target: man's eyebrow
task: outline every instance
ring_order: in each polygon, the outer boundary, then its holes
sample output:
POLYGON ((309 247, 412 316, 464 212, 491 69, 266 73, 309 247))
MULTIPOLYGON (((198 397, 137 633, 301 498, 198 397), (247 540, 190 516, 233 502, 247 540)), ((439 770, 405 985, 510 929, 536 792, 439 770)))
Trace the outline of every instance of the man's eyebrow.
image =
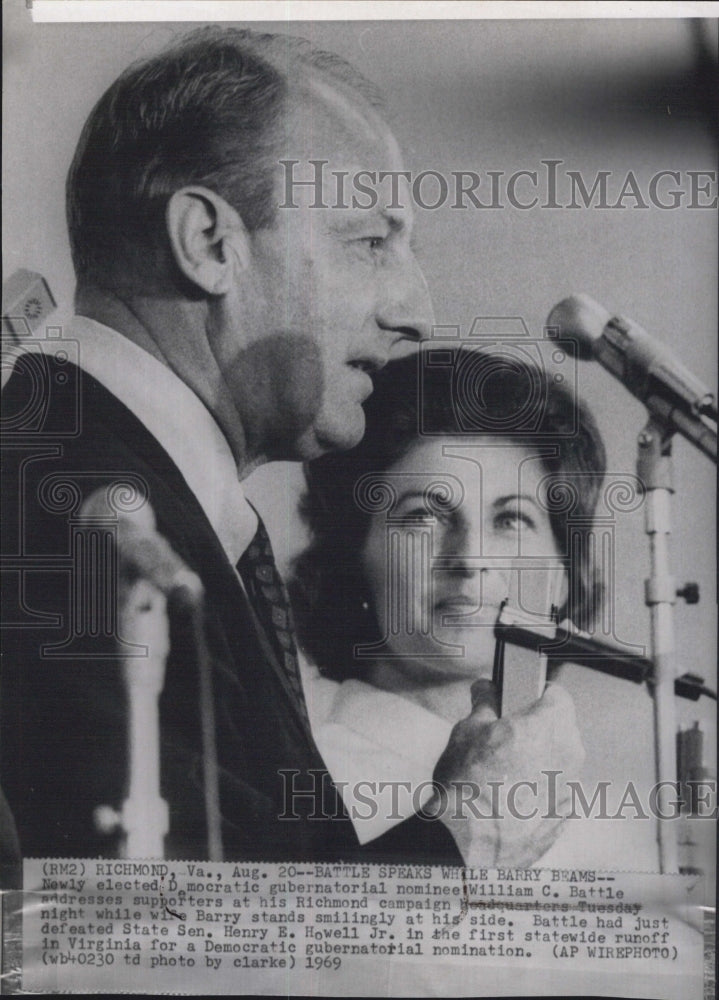
POLYGON ((395 225, 392 219, 384 212, 370 211, 359 209, 351 209, 335 213, 331 218, 330 223, 334 223, 331 227, 351 233, 369 230, 380 221, 388 225, 391 230, 395 230, 395 225))
POLYGON ((374 209, 349 209, 332 214, 328 221, 328 229, 350 233, 359 232, 370 229, 379 222, 387 225, 391 233, 409 232, 410 238, 414 239, 415 230, 413 217, 404 212, 400 214, 392 209, 375 207, 374 209))
POLYGON ((394 209, 387 207, 381 210, 382 217, 389 225, 393 232, 401 232, 405 230, 414 231, 414 218, 411 213, 405 211, 400 214, 394 209))

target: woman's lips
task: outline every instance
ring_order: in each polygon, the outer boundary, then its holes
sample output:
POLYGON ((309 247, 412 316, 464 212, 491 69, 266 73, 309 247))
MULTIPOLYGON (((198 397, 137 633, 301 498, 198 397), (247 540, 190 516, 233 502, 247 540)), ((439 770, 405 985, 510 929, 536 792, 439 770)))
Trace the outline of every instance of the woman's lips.
POLYGON ((466 595, 455 595, 441 598, 435 604, 435 609, 444 610, 449 607, 466 607, 479 608, 481 601, 477 598, 473 598, 466 595))
POLYGON ((434 608, 436 613, 448 615, 455 614, 467 617, 469 613, 476 612, 488 621, 494 622, 499 615, 500 603, 484 601, 476 597, 462 594, 442 598, 435 603, 434 608))

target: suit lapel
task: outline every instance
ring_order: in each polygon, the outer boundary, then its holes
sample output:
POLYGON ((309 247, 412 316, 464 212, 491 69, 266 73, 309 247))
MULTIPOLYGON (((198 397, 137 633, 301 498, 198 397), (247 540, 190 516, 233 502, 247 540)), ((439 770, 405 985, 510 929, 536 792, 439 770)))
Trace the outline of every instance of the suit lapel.
POLYGON ((266 633, 248 599, 235 568, 231 563, 202 507, 171 457, 130 410, 92 377, 83 372, 84 401, 94 405, 110 436, 120 434, 123 440, 153 471, 153 492, 166 495, 156 506, 158 531, 167 538, 181 557, 198 573, 215 600, 220 594, 225 598, 221 602, 224 629, 232 655, 232 668, 242 684, 242 666, 249 661, 264 662, 272 671, 280 686, 295 720, 313 751, 318 754, 311 732, 284 670, 266 633), (208 588, 207 581, 213 581, 214 586, 208 588))

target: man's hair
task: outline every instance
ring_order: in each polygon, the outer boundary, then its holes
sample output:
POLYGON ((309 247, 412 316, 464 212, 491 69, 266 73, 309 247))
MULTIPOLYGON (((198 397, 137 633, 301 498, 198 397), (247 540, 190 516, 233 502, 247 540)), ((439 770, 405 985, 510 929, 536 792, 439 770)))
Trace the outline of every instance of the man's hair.
POLYGON ((167 248, 164 219, 167 202, 174 191, 187 184, 204 185, 223 197, 237 210, 250 233, 271 223, 274 216, 273 174, 291 88, 306 86, 308 74, 320 75, 335 87, 377 109, 382 107, 379 91, 340 56, 313 48, 305 39, 213 26, 192 32, 157 55, 131 65, 102 96, 86 122, 67 178, 66 205, 72 256, 78 282, 112 283, 114 276, 133 266, 137 273, 150 272, 167 248))
POLYGON ((370 526, 372 497, 358 503, 363 477, 376 473, 374 499, 382 500, 381 475, 403 457, 414 444, 437 435, 463 435, 470 441, 485 434, 538 450, 549 477, 547 508, 558 551, 565 562, 569 583, 567 605, 559 611, 582 628, 590 627, 600 610, 603 588, 591 538, 593 518, 605 473, 605 449, 591 412, 573 394, 534 364, 506 356, 482 352, 465 346, 442 351, 442 365, 426 365, 420 353, 389 363, 375 378, 375 391, 365 404, 366 430, 362 443, 348 452, 325 455, 307 466, 308 491, 303 501, 303 512, 312 534, 309 546, 296 560, 291 588, 300 639, 323 673, 335 677, 361 676, 362 670, 353 662, 354 645, 380 641, 376 620, 366 609, 368 590, 361 566, 361 552, 370 526))

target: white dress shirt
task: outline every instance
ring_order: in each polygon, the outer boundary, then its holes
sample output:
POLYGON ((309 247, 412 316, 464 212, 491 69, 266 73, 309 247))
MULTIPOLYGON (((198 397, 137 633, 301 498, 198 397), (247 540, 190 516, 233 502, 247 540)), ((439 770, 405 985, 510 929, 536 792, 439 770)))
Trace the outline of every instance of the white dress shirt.
POLYGON ((168 367, 118 332, 89 318, 76 316, 67 336, 79 343, 79 366, 120 400, 144 425, 170 456, 203 509, 233 566, 249 545, 257 529, 257 517, 245 497, 231 449, 217 422, 197 395, 168 367))
POLYGON ((333 780, 338 787, 361 844, 373 840, 412 815, 428 801, 432 794, 431 781, 435 764, 448 742, 452 728, 451 723, 403 696, 379 689, 360 680, 350 679, 340 683, 322 676, 315 665, 300 656, 301 673, 314 738, 333 780))

